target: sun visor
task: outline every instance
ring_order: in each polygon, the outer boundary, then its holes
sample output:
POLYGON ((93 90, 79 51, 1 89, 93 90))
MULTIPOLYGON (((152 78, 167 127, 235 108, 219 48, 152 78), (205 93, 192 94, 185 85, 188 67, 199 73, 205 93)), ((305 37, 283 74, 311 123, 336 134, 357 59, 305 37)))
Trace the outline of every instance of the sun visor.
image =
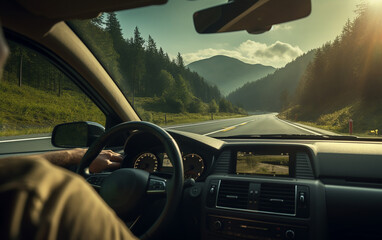
POLYGON ((27 0, 29 1, 21 0, 16 0, 16 2, 28 11, 34 15, 42 16, 47 18, 59 20, 81 19, 85 19, 95 17, 102 12, 108 12, 126 9, 130 9, 135 8, 152 5, 158 5, 163 4, 167 2, 167 0, 27 0))

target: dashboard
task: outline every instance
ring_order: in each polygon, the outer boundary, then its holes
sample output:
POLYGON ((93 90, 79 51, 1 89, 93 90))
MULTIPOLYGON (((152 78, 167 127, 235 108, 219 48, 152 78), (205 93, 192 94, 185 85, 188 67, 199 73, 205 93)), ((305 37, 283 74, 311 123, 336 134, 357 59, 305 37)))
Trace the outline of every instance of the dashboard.
MULTIPOLYGON (((178 143, 183 156, 186 178, 195 178, 195 182, 186 186, 178 217, 173 227, 180 229, 186 239, 331 239, 382 239, 381 217, 382 213, 382 144, 378 142, 319 140, 235 139, 215 139, 195 134, 176 131, 168 131, 178 143)), ((171 168, 166 159, 165 152, 154 138, 145 134, 137 134, 126 142, 124 167, 142 167, 149 171, 171 175, 171 168), (149 167, 143 163, 150 161, 149 167)))
MULTIPOLYGON (((171 163, 160 141, 153 135, 142 132, 130 135, 124 147, 124 151, 125 155, 122 167, 128 167, 141 169, 162 176, 171 175, 173 168, 171 163)), ((192 139, 180 137, 182 135, 178 135, 177 142, 182 155, 183 161, 185 179, 193 179, 197 181, 203 181, 208 175, 214 160, 215 155, 211 148, 211 146, 206 145, 198 141, 192 141, 192 139)))

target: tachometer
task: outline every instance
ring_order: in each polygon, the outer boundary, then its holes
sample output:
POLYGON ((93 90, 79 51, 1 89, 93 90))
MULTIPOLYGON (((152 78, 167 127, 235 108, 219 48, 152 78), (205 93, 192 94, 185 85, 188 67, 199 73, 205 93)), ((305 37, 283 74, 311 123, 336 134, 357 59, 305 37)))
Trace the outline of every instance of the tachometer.
POLYGON ((150 173, 155 172, 158 170, 158 160, 155 154, 148 152, 147 152, 139 155, 136 159, 134 163, 134 168, 144 170, 150 173))
POLYGON ((194 178, 195 180, 199 177, 200 177, 204 170, 204 162, 202 158, 202 157, 197 154, 191 153, 192 154, 188 154, 183 157, 184 170, 184 174, 186 179, 190 178, 194 178))

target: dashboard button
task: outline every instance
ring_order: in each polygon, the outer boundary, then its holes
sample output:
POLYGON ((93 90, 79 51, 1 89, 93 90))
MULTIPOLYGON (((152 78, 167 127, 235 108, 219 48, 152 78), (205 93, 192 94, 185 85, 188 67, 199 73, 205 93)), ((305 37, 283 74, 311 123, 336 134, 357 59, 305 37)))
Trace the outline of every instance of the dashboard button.
POLYGON ((212 224, 213 230, 217 231, 222 229, 222 225, 221 221, 217 220, 215 222, 214 220, 213 226, 212 224))
POLYGON ((211 193, 209 194, 214 194, 215 192, 216 186, 214 185, 212 185, 209 192, 211 193))
POLYGON ((300 192, 299 195, 299 200, 301 204, 305 204, 305 193, 304 192, 300 192))
POLYGON ((190 193, 191 197, 195 197, 194 198, 198 197, 201 193, 201 187, 197 186, 195 186, 191 188, 190 193))
POLYGON ((287 230, 285 233, 286 240, 287 239, 294 239, 295 238, 295 234, 293 230, 287 230))
POLYGON ((210 207, 215 207, 216 198, 217 194, 217 187, 219 183, 219 180, 211 180, 211 181, 207 189, 208 189, 207 196, 207 206, 210 207))

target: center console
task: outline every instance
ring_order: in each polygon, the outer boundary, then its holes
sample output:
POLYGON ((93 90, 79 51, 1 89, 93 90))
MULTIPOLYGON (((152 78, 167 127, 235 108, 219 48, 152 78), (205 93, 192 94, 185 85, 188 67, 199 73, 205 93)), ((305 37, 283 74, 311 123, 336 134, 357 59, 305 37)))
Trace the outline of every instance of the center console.
POLYGON ((296 225, 288 223, 280 223, 264 221, 260 218, 255 219, 251 218, 245 218, 243 214, 236 215, 240 212, 250 214, 277 216, 296 218, 309 218, 309 201, 310 195, 309 186, 282 183, 264 182, 258 180, 250 179, 230 178, 223 177, 209 179, 208 190, 206 196, 206 205, 209 209, 214 211, 208 211, 207 216, 207 227, 210 232, 214 233, 218 236, 230 236, 239 237, 243 239, 308 239, 308 227, 304 225, 296 225), (225 214, 218 214, 219 210, 225 211, 225 214), (237 214, 230 214, 227 212, 235 213, 237 214))
MULTIPOLYGON (((317 198, 321 188, 318 182, 314 180, 308 152, 290 148, 286 149, 282 147, 269 149, 262 147, 261 150, 253 148, 239 149, 234 148, 222 154, 216 163, 228 166, 228 172, 208 176, 206 180, 206 188, 203 195, 205 206, 202 217, 202 238, 207 239, 249 239, 270 240, 293 239, 320 239, 319 233, 316 237, 314 230, 320 223, 322 217, 310 211, 314 205, 324 203, 324 199, 317 198)), ((216 167, 222 170, 222 165, 216 167)))
POLYGON ((308 228, 305 226, 293 225, 261 221, 239 218, 219 216, 220 215, 208 215, 208 224, 209 230, 219 236, 219 235, 239 238, 244 239, 256 239, 260 240, 279 239, 308 239, 308 228))

